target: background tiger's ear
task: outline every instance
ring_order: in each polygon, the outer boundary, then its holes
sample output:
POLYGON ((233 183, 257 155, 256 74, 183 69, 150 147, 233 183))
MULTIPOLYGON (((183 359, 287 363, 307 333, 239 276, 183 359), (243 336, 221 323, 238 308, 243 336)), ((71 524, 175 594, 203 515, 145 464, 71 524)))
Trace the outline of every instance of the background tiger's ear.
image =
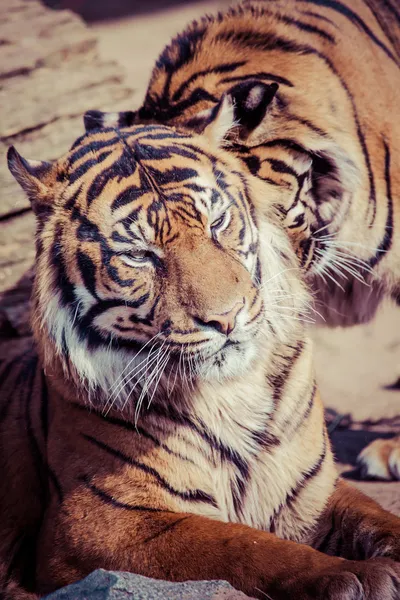
POLYGON ((40 211, 41 207, 49 206, 52 200, 51 190, 56 180, 57 175, 56 170, 55 163, 43 161, 28 160, 22 157, 12 145, 8 150, 7 155, 8 166, 10 171, 23 190, 24 190, 32 204, 32 208, 36 214, 40 211))
POLYGON ((277 83, 268 84, 255 80, 240 83, 227 92, 232 99, 234 110, 234 118, 239 126, 240 137, 245 138, 261 123, 276 94, 279 87, 277 83))
POLYGON ((268 108, 273 100, 278 89, 278 84, 274 83, 268 84, 255 80, 239 83, 224 94, 220 101, 212 110, 208 119, 209 123, 204 130, 204 134, 219 145, 230 136, 228 134, 234 132, 240 139, 244 139, 261 123, 265 116, 268 108))
POLYGON ((99 129, 108 127, 117 128, 130 127, 134 122, 136 112, 132 111, 112 112, 103 112, 96 110, 90 110, 85 113, 84 118, 84 124, 86 132, 95 129, 99 129))

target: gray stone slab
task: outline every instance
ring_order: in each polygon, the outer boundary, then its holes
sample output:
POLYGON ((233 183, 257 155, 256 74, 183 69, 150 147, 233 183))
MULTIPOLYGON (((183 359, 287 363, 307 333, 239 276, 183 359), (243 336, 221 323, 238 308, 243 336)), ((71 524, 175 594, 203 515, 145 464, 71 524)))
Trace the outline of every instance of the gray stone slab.
POLYGON ((173 583, 149 578, 138 575, 122 572, 112 572, 98 569, 81 581, 61 589, 45 597, 48 600, 171 600, 244 600, 250 597, 236 590, 225 581, 208 581, 173 583))

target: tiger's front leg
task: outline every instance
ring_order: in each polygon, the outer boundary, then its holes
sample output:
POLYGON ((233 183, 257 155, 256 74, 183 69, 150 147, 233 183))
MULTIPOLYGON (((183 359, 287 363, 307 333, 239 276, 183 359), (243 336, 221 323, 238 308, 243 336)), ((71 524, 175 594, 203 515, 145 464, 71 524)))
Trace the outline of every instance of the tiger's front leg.
MULTIPOLYGON (((221 579, 229 581, 234 587, 253 597, 283 600, 397 600, 400 586, 400 565, 388 559, 375 559, 364 561, 351 561, 325 554, 306 545, 280 539, 276 535, 238 524, 221 522, 202 516, 174 512, 164 509, 127 505, 93 485, 91 494, 82 489, 64 502, 55 519, 48 519, 49 526, 42 537, 38 552, 39 560, 37 582, 39 593, 45 593, 82 578, 96 568, 121 570, 172 581, 221 579)), ((386 513, 381 517, 377 514, 376 530, 378 547, 378 532, 383 530, 380 519, 386 520, 386 513)), ((394 535, 386 537, 396 555, 394 535)), ((386 554, 383 545, 380 553, 386 554)), ((387 516, 387 528, 391 520, 387 516)))
MULTIPOLYGON (((327 509, 320 521, 320 529, 318 538, 313 545, 320 551, 331 555, 353 560, 362 560, 380 558, 389 558, 400 563, 400 519, 391 513, 385 510, 373 500, 341 480, 339 481, 330 499, 327 509)), ((396 598, 400 597, 400 586, 399 586, 396 598)))

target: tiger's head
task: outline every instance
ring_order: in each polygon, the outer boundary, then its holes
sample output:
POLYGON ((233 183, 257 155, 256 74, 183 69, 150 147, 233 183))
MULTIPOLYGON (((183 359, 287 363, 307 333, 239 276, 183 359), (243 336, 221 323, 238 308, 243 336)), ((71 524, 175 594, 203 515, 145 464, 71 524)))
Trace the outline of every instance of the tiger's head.
MULTIPOLYGON (((228 97, 232 105, 235 124, 229 134, 229 151, 242 161, 242 171, 247 171, 273 186, 282 188, 280 208, 287 232, 290 237, 309 283, 328 269, 330 262, 339 263, 335 246, 335 237, 348 210, 350 201, 359 183, 359 174, 355 165, 344 150, 330 135, 311 130, 309 124, 293 117, 287 107, 294 103, 291 86, 265 82, 254 76, 238 76, 239 83, 232 83, 230 78, 219 80, 211 70, 209 74, 201 73, 206 87, 205 94, 174 103, 170 96, 166 102, 162 94, 163 71, 155 68, 143 105, 139 110, 114 113, 103 113, 99 111, 88 111, 85 116, 85 125, 88 132, 94 127, 105 127, 109 121, 122 126, 159 123, 177 126, 188 132, 202 133, 213 121, 228 97)), ((343 133, 346 147, 352 147, 352 138, 343 133)))
POLYGON ((234 378, 247 372, 263 347, 265 355, 300 322, 296 320, 303 311, 307 296, 300 278, 297 262, 275 208, 278 190, 250 174, 244 175, 240 161, 222 147, 234 123, 232 104, 226 101, 202 135, 191 135, 172 127, 147 125, 118 128, 111 123, 103 129, 94 129, 77 140, 66 155, 52 163, 25 160, 11 147, 8 154, 9 168, 30 199, 37 218, 37 255, 32 322, 35 336, 48 370, 56 360, 70 379, 102 405, 112 397, 117 405, 124 405, 138 393, 149 393, 159 381, 181 380, 184 373, 194 381, 234 378))

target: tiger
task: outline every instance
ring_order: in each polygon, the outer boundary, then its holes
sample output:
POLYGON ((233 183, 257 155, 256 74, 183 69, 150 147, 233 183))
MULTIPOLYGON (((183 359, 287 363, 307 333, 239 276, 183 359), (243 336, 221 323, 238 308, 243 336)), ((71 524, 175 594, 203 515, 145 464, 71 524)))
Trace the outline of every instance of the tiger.
POLYGON ((155 124, 93 129, 77 140, 67 154, 52 163, 25 159, 12 146, 7 154, 10 171, 27 194, 37 219, 35 276, 32 301, 33 346, 16 358, 4 357, 0 373, 1 397, 0 590, 4 600, 30 600, 83 578, 96 568, 125 571, 171 581, 224 579, 240 591, 257 598, 320 600, 397 600, 400 587, 400 519, 338 478, 314 376, 312 343, 308 329, 310 297, 297 256, 284 226, 281 194, 301 195, 301 189, 284 191, 243 170, 240 160, 225 148, 236 119, 234 104, 226 98, 202 134, 189 133, 182 128, 155 124))
MULTIPOLYGON (((307 189, 302 197, 281 208, 287 213, 287 231, 307 230, 306 239, 296 248, 305 268, 307 281, 314 293, 318 319, 330 326, 347 326, 367 322, 373 317, 383 297, 392 297, 400 304, 400 238, 396 233, 400 220, 399 195, 400 127, 398 93, 400 86, 400 9, 396 0, 271 0, 243 3, 215 16, 208 16, 191 24, 166 47, 155 64, 143 104, 137 111, 105 114, 90 110, 86 116, 87 130, 104 122, 126 124, 155 122, 179 126, 194 132, 202 132, 223 98, 229 95, 235 107, 237 125, 231 137, 231 151, 242 160, 245 169, 274 185, 290 188, 298 184, 297 162, 310 161, 307 175, 300 169, 307 189), (242 124, 239 112, 250 112, 253 118, 242 124)), ((358 461, 362 477, 400 480, 400 436, 391 441, 377 440, 360 454, 358 461)))

